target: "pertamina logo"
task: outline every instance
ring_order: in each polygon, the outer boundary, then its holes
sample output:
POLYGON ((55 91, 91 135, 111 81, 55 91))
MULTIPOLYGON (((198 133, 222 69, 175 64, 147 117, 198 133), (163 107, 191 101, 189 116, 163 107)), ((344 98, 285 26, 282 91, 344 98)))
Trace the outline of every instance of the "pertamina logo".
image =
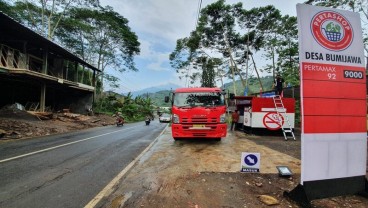
POLYGON ((353 30, 351 25, 349 21, 342 15, 336 12, 332 11, 321 11, 315 15, 312 19, 311 24, 311 31, 313 36, 318 43, 323 47, 329 50, 340 51, 344 50, 350 46, 353 40, 353 30))

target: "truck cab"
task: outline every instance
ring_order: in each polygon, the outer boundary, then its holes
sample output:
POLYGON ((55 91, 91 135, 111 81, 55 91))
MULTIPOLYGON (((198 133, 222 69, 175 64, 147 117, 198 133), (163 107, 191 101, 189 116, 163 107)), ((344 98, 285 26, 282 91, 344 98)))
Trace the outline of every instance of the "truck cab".
MULTIPOLYGON (((172 108, 172 135, 175 140, 179 139, 190 138, 192 139, 201 138, 221 140, 221 138, 226 137, 227 132, 226 115, 226 106, 224 100, 224 92, 219 88, 179 88, 174 91, 171 98, 172 108)), ((168 96, 165 101, 169 101, 168 96)))

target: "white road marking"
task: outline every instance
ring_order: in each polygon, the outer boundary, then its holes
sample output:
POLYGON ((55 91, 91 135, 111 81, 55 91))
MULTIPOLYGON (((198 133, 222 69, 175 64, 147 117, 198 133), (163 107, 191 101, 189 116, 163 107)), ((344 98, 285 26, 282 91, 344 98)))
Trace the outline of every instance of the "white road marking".
POLYGON ((94 208, 104 197, 108 196, 115 190, 114 187, 117 186, 120 181, 124 176, 140 159, 153 145, 163 133, 169 125, 166 125, 166 126, 162 131, 159 136, 157 136, 153 142, 137 157, 127 166, 110 182, 107 186, 90 201, 84 208, 94 208))
POLYGON ((70 145, 81 142, 85 141, 99 137, 111 134, 125 130, 130 129, 136 127, 135 125, 134 127, 128 128, 126 128, 119 130, 95 136, 87 138, 72 142, 56 146, 40 150, 17 156, 1 160, 0 159, 0 163, 1 163, 17 159, 36 154, 48 151, 59 148, 70 145))

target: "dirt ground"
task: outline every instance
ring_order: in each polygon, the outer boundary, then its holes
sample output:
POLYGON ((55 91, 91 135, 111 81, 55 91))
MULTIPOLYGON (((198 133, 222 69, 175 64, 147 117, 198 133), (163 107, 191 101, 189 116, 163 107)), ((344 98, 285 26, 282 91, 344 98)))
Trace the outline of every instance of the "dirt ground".
MULTIPOLYGON (((171 137, 170 130, 168 129, 158 139, 156 143, 120 183, 114 193, 108 197, 100 206, 116 208, 144 207, 157 208, 163 207, 194 208, 234 208, 257 207, 299 207, 296 203, 283 196, 284 191, 290 191, 299 184, 300 176, 300 137, 298 136, 296 141, 284 141, 282 136, 264 136, 248 135, 242 132, 229 132, 228 137, 219 142, 205 140, 189 141, 174 141, 171 137), (260 173, 240 173, 240 164, 241 152, 259 152, 261 156, 261 162, 260 173), (276 165, 287 165, 294 174, 291 178, 279 177, 276 165)), ((312 201, 312 206, 317 208, 328 207, 368 207, 368 199, 358 196, 345 196, 312 201)))
POLYGON ((114 117, 102 114, 96 114, 93 116, 88 116, 79 114, 67 113, 54 113, 50 115, 49 114, 50 118, 43 120, 36 116, 27 111, 14 109, 0 109, 0 141, 10 141, 16 139, 26 139, 28 138, 42 136, 67 132, 100 126, 113 125, 115 124, 115 119, 114 117))
MULTIPOLYGON (((238 131, 228 133, 228 137, 219 142, 204 140, 194 140, 174 141, 171 137, 170 129, 168 127, 151 148, 128 173, 120 182, 115 191, 98 204, 98 207, 127 208, 145 207, 156 208, 164 207, 193 208, 218 208, 273 207, 299 207, 293 202, 283 196, 284 191, 290 191, 298 185, 300 178, 300 132, 297 132, 297 141, 284 141, 282 136, 260 136, 248 134, 238 131), (240 164, 241 152, 257 152, 261 154, 260 173, 240 173, 240 164), (276 166, 286 164, 292 171, 294 175, 290 178, 279 177, 276 166), (269 203, 274 205, 265 205, 269 203)), ((115 118, 104 115, 89 116, 65 113, 54 114, 51 119, 42 120, 23 111, 9 112, 0 112, 0 141, 10 142, 16 139, 22 139, 108 125, 114 125, 115 118)), ((368 207, 368 199, 358 196, 344 196, 312 201, 312 206, 316 208, 329 207, 368 207)))

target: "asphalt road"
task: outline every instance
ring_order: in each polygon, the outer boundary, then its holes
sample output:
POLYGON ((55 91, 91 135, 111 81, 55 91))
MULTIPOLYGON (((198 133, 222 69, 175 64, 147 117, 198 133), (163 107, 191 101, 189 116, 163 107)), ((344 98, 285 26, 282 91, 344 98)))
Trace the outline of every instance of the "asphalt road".
POLYGON ((88 203, 148 146, 162 131, 167 125, 154 120, 149 126, 145 126, 144 122, 126 124, 122 127, 111 126, 58 135, 15 141, 7 142, 0 144, 0 207, 75 207, 83 207, 88 203))

